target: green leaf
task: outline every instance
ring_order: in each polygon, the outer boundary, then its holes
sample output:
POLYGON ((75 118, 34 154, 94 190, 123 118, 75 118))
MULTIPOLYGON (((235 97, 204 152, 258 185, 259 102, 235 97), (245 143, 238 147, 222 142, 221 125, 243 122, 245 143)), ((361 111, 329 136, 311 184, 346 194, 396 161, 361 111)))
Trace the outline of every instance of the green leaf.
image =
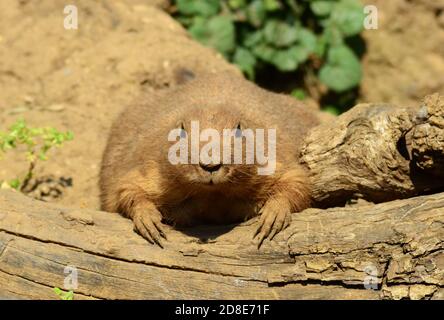
POLYGON ((233 62, 238 65, 243 72, 245 72, 250 79, 254 79, 255 73, 255 69, 254 69, 257 61, 255 56, 248 50, 244 48, 240 47, 238 47, 233 57, 233 62))
POLYGON ((182 14, 187 15, 198 15, 206 17, 212 16, 218 13, 220 9, 220 0, 176 0, 177 6, 178 11, 182 14))
POLYGON ((273 57, 275 53, 275 49, 272 47, 268 45, 264 44, 260 44, 252 48, 252 53, 253 51, 254 55, 258 57, 264 61, 271 63, 273 63, 273 57))
POLYGON ((74 294, 72 290, 69 290, 71 291, 65 293, 62 298, 64 300, 73 300, 74 296, 74 294))
POLYGON ((74 139, 74 133, 71 131, 67 131, 65 134, 65 141, 70 141, 74 139))
POLYGON ((331 105, 328 105, 324 107, 323 106, 322 110, 327 113, 334 115, 339 115, 341 112, 339 108, 335 106, 331 105))
POLYGON ((301 5, 300 0, 285 0, 286 3, 290 9, 292 14, 298 16, 300 16, 304 10, 304 4, 302 4, 301 5))
POLYGON ((284 72, 293 71, 297 69, 300 63, 304 62, 307 57, 307 52, 305 47, 298 45, 285 49, 276 49, 268 45, 259 45, 252 49, 254 54, 261 59, 272 64, 278 68, 279 70, 284 72))
POLYGON ((343 35, 347 37, 359 34, 363 29, 363 25, 365 17, 363 6, 356 0, 342 0, 335 5, 331 15, 330 19, 334 26, 338 28, 343 35))
POLYGON ((242 8, 246 6, 246 0, 229 0, 228 3, 229 7, 236 10, 237 9, 242 8))
POLYGON ((307 94, 306 94, 305 90, 304 90, 300 88, 296 88, 298 89, 294 89, 291 93, 291 97, 292 96, 298 99, 298 100, 302 100, 306 99, 307 94))
POLYGON ((262 42, 264 38, 262 30, 258 30, 256 31, 247 33, 244 37, 243 42, 243 43, 245 46, 250 48, 262 42))
POLYGON ((336 3, 335 1, 323 0, 317 0, 319 1, 314 1, 310 3, 310 7, 314 14, 321 17, 328 16, 332 11, 336 3))
POLYGON ((288 50, 288 54, 299 64, 304 63, 307 59, 310 53, 304 46, 300 45, 297 45, 292 47, 288 50))
POLYGON ((361 65, 358 58, 351 49, 344 45, 330 48, 328 52, 327 63, 320 69, 319 76, 320 80, 331 89, 337 92, 343 92, 359 85, 362 75, 361 65))
POLYGON ((228 16, 215 16, 208 19, 196 19, 194 23, 189 30, 189 31, 194 38, 205 45, 214 48, 225 55, 235 50, 235 29, 233 21, 228 16))
POLYGON ((263 23, 265 19, 266 15, 266 9, 262 1, 263 0, 253 0, 248 6, 246 10, 246 12, 247 18, 251 25, 255 27, 260 27, 263 23))
POLYGON ((343 44, 344 42, 343 35, 339 28, 333 24, 329 24, 324 30, 324 32, 322 35, 326 42, 326 44, 328 44, 331 46, 338 46, 343 44))
POLYGON ((65 292, 59 288, 58 287, 54 287, 56 288, 53 288, 54 292, 58 295, 61 300, 73 300, 74 296, 74 293, 71 289, 69 292, 65 292))
POLYGON ((281 8, 281 5, 279 1, 275 0, 263 0, 264 6, 267 11, 275 11, 281 8))
POLYGON ((49 160, 48 159, 48 158, 44 152, 40 152, 38 155, 38 159, 39 159, 43 161, 49 160))
POLYGON ((296 70, 299 64, 299 54, 298 50, 294 48, 290 48, 290 49, 276 51, 274 55, 272 60, 274 65, 281 71, 287 72, 288 71, 292 71, 296 70))
POLYGON ((324 57, 327 47, 327 40, 324 34, 323 34, 317 38, 317 42, 315 50, 315 54, 319 57, 324 57))
POLYGON ((297 69, 299 65, 305 62, 311 54, 315 52, 316 46, 316 38, 311 38, 308 34, 303 35, 306 38, 298 44, 293 46, 288 49, 282 50, 277 50, 273 56, 272 62, 279 70, 284 71, 293 71, 297 69))
POLYGON ((19 178, 15 178, 17 179, 10 180, 8 183, 11 188, 18 190, 20 188, 21 182, 19 178))
POLYGON ((264 29, 264 35, 267 42, 274 45, 278 47, 284 47, 289 46, 297 40, 298 36, 298 31, 296 27, 279 20, 271 20, 266 22, 264 29))
POLYGON ((299 44, 293 47, 295 51, 295 56, 299 62, 297 63, 302 63, 306 61, 310 55, 316 52, 317 44, 317 37, 313 32, 308 29, 304 28, 300 29, 298 34, 299 44))
POLYGON ((176 19, 177 20, 184 26, 187 28, 191 25, 194 19, 194 17, 190 16, 177 16, 176 19))
POLYGON ((304 28, 300 28, 298 33, 299 41, 301 44, 309 50, 314 51, 316 47, 317 42, 317 38, 315 34, 309 29, 304 28))

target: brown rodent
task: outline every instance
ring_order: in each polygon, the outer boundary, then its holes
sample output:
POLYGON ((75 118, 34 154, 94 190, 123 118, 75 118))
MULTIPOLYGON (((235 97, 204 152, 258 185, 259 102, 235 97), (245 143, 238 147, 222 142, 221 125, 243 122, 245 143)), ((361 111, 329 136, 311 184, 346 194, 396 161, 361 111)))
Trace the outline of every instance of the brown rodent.
MULTIPOLYGON (((166 238, 163 222, 179 226, 190 226, 198 224, 228 224, 243 221, 260 214, 261 218, 255 235, 259 246, 266 237, 272 238, 289 224, 291 213, 300 211, 310 206, 310 185, 306 173, 299 163, 300 145, 307 130, 318 123, 315 113, 292 97, 269 92, 244 79, 227 73, 202 76, 174 89, 143 98, 141 102, 125 109, 113 124, 103 158, 100 176, 101 200, 102 209, 111 212, 118 212, 133 220, 135 229, 151 243, 162 245, 161 237, 166 238), (191 121, 199 121, 201 131, 207 128, 236 130, 241 133, 248 129, 265 129, 265 138, 269 129, 276 129, 276 169, 272 175, 259 175, 257 164, 228 164, 224 163, 196 164, 172 164, 168 157, 170 148, 175 142, 168 141, 168 136, 172 129, 180 129, 184 139, 189 142, 191 121)), ((244 148, 246 139, 241 138, 244 148)), ((244 152, 243 161, 248 153, 244 152)))

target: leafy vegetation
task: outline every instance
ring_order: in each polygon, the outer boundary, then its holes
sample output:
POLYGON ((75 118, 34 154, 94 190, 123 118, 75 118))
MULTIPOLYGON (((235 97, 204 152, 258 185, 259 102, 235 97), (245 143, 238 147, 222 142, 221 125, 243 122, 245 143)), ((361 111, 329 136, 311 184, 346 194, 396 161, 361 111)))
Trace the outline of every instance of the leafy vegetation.
POLYGON ((23 177, 19 177, 7 182, 3 182, 3 186, 7 185, 18 190, 23 190, 32 177, 36 166, 39 160, 44 161, 48 159, 48 152, 54 147, 60 147, 65 142, 73 139, 73 135, 70 131, 63 133, 51 127, 33 128, 29 127, 23 119, 17 121, 5 132, 0 131, 0 157, 8 151, 8 150, 15 149, 24 154, 24 156, 28 164, 28 168, 26 173, 23 177))
POLYGON ((359 0, 175 0, 177 18, 189 31, 194 38, 206 45, 215 48, 230 61, 238 65, 243 72, 251 79, 255 79, 256 72, 264 66, 271 65, 283 72, 300 71, 307 77, 314 77, 317 84, 322 84, 335 93, 343 93, 358 86, 362 76, 361 64, 356 50, 351 47, 348 40, 360 34, 363 28, 364 12, 359 0))
POLYGON ((74 296, 73 290, 66 292, 57 287, 55 287, 54 290, 55 293, 59 296, 61 300, 73 300, 74 296))

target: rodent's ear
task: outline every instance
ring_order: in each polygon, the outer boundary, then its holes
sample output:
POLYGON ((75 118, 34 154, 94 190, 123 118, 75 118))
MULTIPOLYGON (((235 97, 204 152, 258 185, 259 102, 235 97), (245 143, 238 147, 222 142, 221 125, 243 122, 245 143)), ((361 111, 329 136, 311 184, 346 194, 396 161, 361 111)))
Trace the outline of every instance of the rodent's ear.
POLYGON ((235 129, 235 133, 236 137, 241 137, 242 135, 242 131, 246 129, 246 126, 244 121, 242 120, 240 120, 236 126, 235 129))
POLYGON ((237 125, 235 129, 241 130, 245 130, 247 127, 246 123, 244 122, 246 121, 240 120, 239 120, 237 125))
POLYGON ((183 120, 179 120, 176 124, 176 128, 179 128, 181 131, 181 138, 185 138, 187 133, 186 129, 185 128, 185 124, 183 120))
POLYGON ((183 120, 179 120, 178 122, 177 120, 175 127, 183 130, 187 130, 185 128, 185 124, 183 120))
POLYGON ((196 77, 195 73, 191 70, 184 68, 179 68, 174 71, 175 78, 176 84, 181 85, 182 85, 196 78, 196 77))

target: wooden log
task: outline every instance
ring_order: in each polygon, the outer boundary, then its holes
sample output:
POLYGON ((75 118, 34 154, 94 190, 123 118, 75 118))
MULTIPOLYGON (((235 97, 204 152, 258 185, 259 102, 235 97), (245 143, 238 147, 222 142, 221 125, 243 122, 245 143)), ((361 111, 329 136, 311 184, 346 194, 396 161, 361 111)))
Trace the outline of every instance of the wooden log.
POLYGON ((52 287, 63 287, 67 274, 63 273, 67 266, 75 267, 78 274, 78 286, 74 291, 74 299, 338 299, 425 298, 444 299, 444 193, 379 204, 327 209, 309 209, 293 215, 291 226, 277 236, 273 242, 268 239, 259 251, 250 240, 256 219, 236 226, 206 227, 189 230, 170 230, 164 249, 149 244, 132 230, 131 221, 111 213, 63 207, 34 200, 12 191, 1 191, 0 196, 0 298, 57 299, 52 287))
POLYGON ((310 171, 313 187, 313 197, 318 207, 330 207, 334 205, 342 205, 351 198, 362 198, 376 203, 444 190, 444 98, 437 93, 425 98, 423 102, 416 107, 402 107, 385 104, 359 104, 334 120, 314 128, 307 137, 302 154, 302 161, 310 171))

